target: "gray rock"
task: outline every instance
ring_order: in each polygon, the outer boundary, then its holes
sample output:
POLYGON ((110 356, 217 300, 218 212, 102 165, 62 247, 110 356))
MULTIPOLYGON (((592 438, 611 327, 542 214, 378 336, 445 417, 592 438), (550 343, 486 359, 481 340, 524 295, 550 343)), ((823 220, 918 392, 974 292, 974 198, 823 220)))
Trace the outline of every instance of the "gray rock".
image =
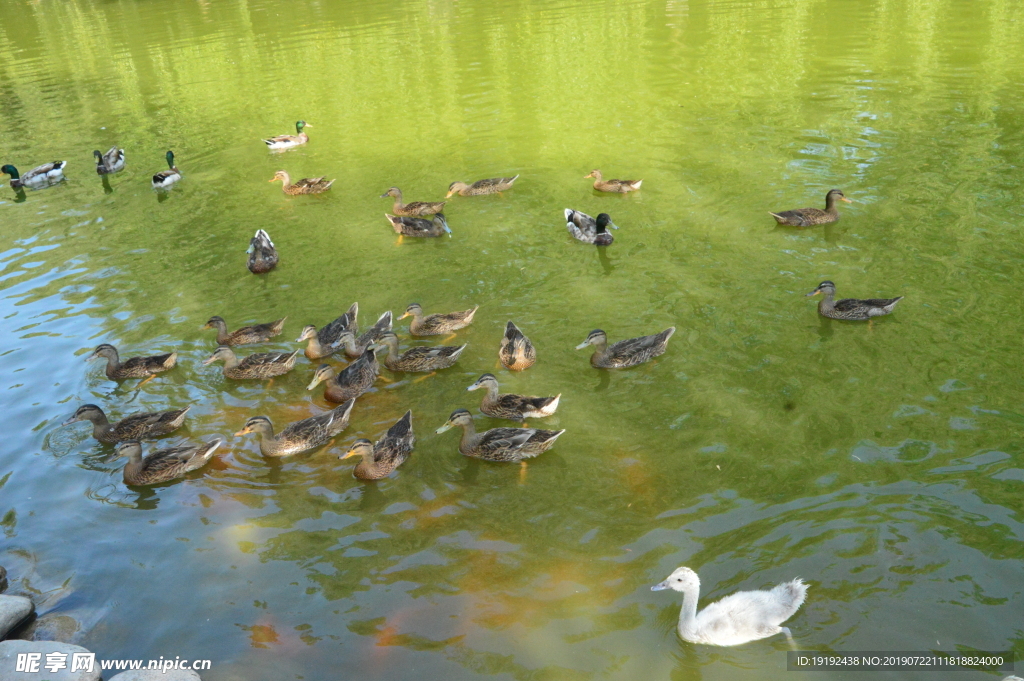
POLYGON ((39 617, 34 621, 23 631, 19 632, 19 637, 29 640, 42 640, 59 641, 65 643, 73 643, 82 628, 77 620, 67 615, 50 613, 39 617))
POLYGON ((0 595, 0 639, 3 639, 7 634, 31 615, 34 610, 34 604, 30 599, 18 596, 0 595))
POLYGON ((201 677, 194 671, 190 670, 170 670, 166 674, 162 673, 158 670, 137 670, 123 672, 111 678, 109 681, 201 681, 201 677))
POLYGON ((88 672, 80 670, 71 673, 72 657, 74 653, 92 654, 88 650, 79 646, 53 641, 39 641, 10 640, 0 642, 0 679, 16 681, 98 681, 102 678, 98 659, 93 665, 92 671, 88 672), (42 653, 37 672, 16 672, 18 654, 42 653), (55 672, 51 672, 46 669, 46 654, 57 653, 66 655, 66 667, 55 672))

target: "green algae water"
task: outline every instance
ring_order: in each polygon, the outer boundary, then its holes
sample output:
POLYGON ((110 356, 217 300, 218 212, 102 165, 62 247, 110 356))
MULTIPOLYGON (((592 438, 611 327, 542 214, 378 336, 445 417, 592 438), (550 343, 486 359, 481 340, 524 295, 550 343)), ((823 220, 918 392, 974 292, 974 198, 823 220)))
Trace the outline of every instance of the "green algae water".
MULTIPOLYGON (((681 594, 648 589, 682 564, 700 573, 703 605, 734 591, 802 577, 810 584, 807 601, 788 623, 801 650, 1012 650, 1023 656, 1024 472, 1020 292, 1024 115, 1024 8, 1016 1, 757 0, 364 2, 0 0, 0 159, 23 170, 64 158, 66 183, 21 195, 0 187, 0 397, 5 437, 0 452, 0 556, 14 592, 33 596, 43 622, 71 622, 62 635, 105 658, 210 658, 204 681, 264 679, 777 679, 787 672, 784 636, 726 649, 680 643, 674 631, 681 594), (283 460, 265 460, 252 436, 233 437, 250 415, 267 414, 278 427, 330 406, 308 383, 316 365, 301 356, 295 371, 268 384, 230 381, 202 362, 216 346, 205 320, 221 314, 231 327, 289 317, 281 337, 240 351, 292 350, 304 324, 325 324, 357 301, 361 327, 417 301, 429 312, 480 308, 458 365, 420 382, 389 374, 357 402, 351 426, 327 447, 283 460), (65 419, 89 401, 113 415, 193 405, 187 426, 161 443, 226 437, 213 462, 183 481, 151 488, 126 488, 114 451, 65 419), (505 392, 563 396, 556 416, 532 424, 567 432, 525 470, 462 458, 456 433, 433 434, 456 407, 478 412, 480 393, 465 390, 484 372, 496 372, 505 392), (521 179, 503 195, 452 198, 445 210, 454 237, 397 242, 381 192, 398 185, 408 200, 441 201, 450 182, 517 174, 521 179), (409 408, 418 440, 411 459, 387 480, 364 484, 339 457, 357 437, 377 438, 409 408), (677 327, 666 354, 635 369, 602 373, 572 348, 598 327, 615 340, 677 327), (179 351, 179 367, 145 384, 112 382, 83 358, 103 341, 130 355, 179 351), (822 320, 805 294, 829 278, 841 297, 905 297, 894 314, 868 325, 822 320), (803 230, 776 227, 767 211, 818 205, 833 186, 853 199, 835 225, 803 230), (603 251, 571 240, 561 219, 564 208, 609 213, 620 228, 603 251), (498 342, 512 319, 538 347, 538 364, 519 375, 496 369, 498 342), (277 270, 259 278, 245 271, 245 248, 256 229, 267 229, 282 256, 277 270), (295 176, 337 178, 325 196, 287 197, 269 180, 281 168, 295 176), (598 194, 583 177, 592 170, 645 183, 635 195, 598 194), (270 154, 260 139, 293 131, 299 118, 312 123, 307 146, 270 154), (128 167, 103 183, 90 153, 125 147, 128 167), (184 179, 165 195, 148 186, 170 148, 184 179)), ((889 672, 877 679, 933 678, 926 674, 889 672)), ((404 347, 410 345, 406 321, 395 323, 404 347)), ((978 671, 943 678, 995 678, 978 671)), ((480 417, 479 429, 509 424, 480 417)))

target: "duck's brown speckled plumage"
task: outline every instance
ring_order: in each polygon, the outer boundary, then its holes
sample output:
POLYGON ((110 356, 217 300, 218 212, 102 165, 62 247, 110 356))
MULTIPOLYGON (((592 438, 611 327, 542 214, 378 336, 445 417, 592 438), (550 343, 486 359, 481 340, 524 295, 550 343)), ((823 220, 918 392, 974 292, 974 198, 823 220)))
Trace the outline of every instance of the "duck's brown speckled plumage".
POLYGON ((207 321, 203 328, 213 328, 217 330, 217 341, 219 345, 234 346, 267 342, 272 338, 282 333, 286 317, 271 322, 242 327, 232 332, 228 332, 225 320, 219 316, 214 316, 207 321))
POLYGON ((407 204, 403 203, 401 190, 396 187, 390 187, 380 198, 391 197, 395 199, 392 210, 392 213, 398 216, 415 217, 424 217, 436 214, 442 212, 446 202, 412 202, 407 204))
POLYGON ((489 417, 520 421, 526 418, 543 418, 553 415, 557 409, 561 394, 553 397, 534 397, 515 394, 500 394, 498 380, 491 374, 484 374, 473 384, 466 389, 471 390, 483 389, 487 391, 482 401, 481 412, 489 417))
POLYGON ((395 232, 404 236, 419 238, 439 237, 446 233, 451 237, 451 231, 448 226, 446 218, 443 213, 438 213, 430 220, 423 218, 390 215, 386 213, 385 215, 395 232))
POLYGON ((435 313, 425 317, 421 306, 415 303, 410 305, 400 319, 408 317, 414 317, 409 328, 412 335, 421 336, 447 334, 463 328, 471 323, 479 305, 470 310, 447 313, 435 313))
POLYGON ((136 412, 115 423, 110 423, 102 409, 96 405, 87 404, 80 407, 73 416, 65 421, 64 425, 82 421, 90 421, 93 428, 93 437, 100 442, 111 444, 128 440, 141 440, 154 438, 171 433, 182 425, 190 406, 182 409, 153 412, 136 412))
POLYGON ((356 319, 358 312, 358 303, 354 303, 349 310, 318 330, 312 325, 306 325, 296 342, 309 341, 304 351, 306 357, 312 359, 320 359, 330 356, 340 349, 344 332, 357 333, 357 326, 356 319))
POLYGON ((317 194, 325 192, 331 187, 335 180, 328 180, 324 177, 312 178, 303 178, 292 183, 290 176, 286 171, 281 170, 276 172, 274 178, 269 182, 282 181, 282 191, 288 195, 300 195, 317 194))
POLYGON ((355 401, 351 399, 331 411, 291 423, 275 435, 271 420, 265 416, 258 416, 248 419, 242 429, 234 434, 239 436, 249 433, 256 433, 260 438, 260 450, 264 457, 280 457, 292 455, 313 449, 324 444, 347 428, 355 401))
POLYGON ((835 205, 836 201, 851 202, 840 189, 831 189, 826 196, 826 210, 815 208, 804 208, 778 212, 769 212, 778 224, 790 226, 805 227, 832 223, 838 221, 840 217, 835 205))
POLYGON ((299 350, 289 353, 256 353, 245 357, 239 360, 231 348, 227 346, 221 346, 202 364, 207 365, 217 361, 224 361, 222 372, 225 377, 236 380, 259 379, 267 379, 282 375, 290 371, 294 366, 299 350))
POLYGON ((161 355, 144 357, 134 357, 121 361, 117 349, 111 344, 100 344, 86 360, 87 361, 100 357, 107 359, 105 370, 106 376, 112 380, 119 380, 135 378, 145 378, 169 370, 175 366, 177 357, 176 352, 161 355))
POLYGON ((505 333, 501 341, 499 352, 499 358, 503 366, 512 371, 522 371, 532 366, 536 361, 536 350, 532 343, 512 321, 507 321, 505 333))
POLYGON ((353 474, 357 479, 373 480, 385 477, 407 460, 414 446, 415 439, 411 421, 411 411, 407 411, 401 419, 389 428, 387 432, 375 444, 365 439, 357 440, 341 459, 357 456, 361 456, 362 460, 354 469, 353 474))
POLYGON ((595 169, 585 176, 584 179, 595 178, 594 187, 598 191, 614 193, 626 193, 639 190, 642 184, 643 180, 625 180, 617 179, 603 180, 601 170, 595 169))
POLYGON ((608 346, 606 334, 600 329, 592 331, 584 342, 575 349, 582 349, 589 345, 595 346, 595 351, 591 357, 591 364, 598 368, 624 368, 634 366, 650 360, 664 353, 667 347, 668 341, 675 331, 675 327, 670 327, 661 333, 624 340, 608 346))
POLYGON ((321 382, 325 383, 324 394, 325 399, 333 402, 340 403, 358 397, 370 389, 378 377, 380 369, 374 346, 370 346, 357 360, 338 373, 328 364, 320 364, 306 390, 312 390, 321 382))
POLYGON ((450 367, 455 363, 467 345, 457 346, 418 346, 410 348, 403 353, 399 355, 399 342, 396 334, 389 332, 384 334, 379 341, 384 365, 390 370, 396 372, 425 372, 438 370, 450 367))
POLYGON ((464 430, 458 449, 464 456, 499 462, 516 462, 537 456, 551 447, 564 430, 555 431, 527 428, 496 428, 477 434, 470 413, 463 408, 453 412, 447 422, 435 431, 441 433, 456 425, 464 430))
POLYGON ((818 310, 821 315, 832 319, 854 321, 863 321, 890 314, 903 296, 887 299, 848 299, 834 300, 836 290, 833 281, 824 281, 813 291, 806 295, 810 297, 820 293, 824 294, 824 299, 819 302, 818 310))
POLYGON ((224 441, 220 438, 216 438, 208 442, 196 445, 190 445, 154 450, 143 458, 141 443, 133 439, 117 444, 117 455, 130 459, 123 470, 123 479, 126 484, 139 486, 163 483, 183 476, 190 471, 198 469, 208 463, 214 452, 224 441))
POLYGON ((446 199, 457 193, 461 196, 476 196, 497 193, 510 189, 519 175, 512 177, 494 178, 479 180, 471 184, 467 184, 460 181, 457 181, 450 184, 446 197, 446 199))

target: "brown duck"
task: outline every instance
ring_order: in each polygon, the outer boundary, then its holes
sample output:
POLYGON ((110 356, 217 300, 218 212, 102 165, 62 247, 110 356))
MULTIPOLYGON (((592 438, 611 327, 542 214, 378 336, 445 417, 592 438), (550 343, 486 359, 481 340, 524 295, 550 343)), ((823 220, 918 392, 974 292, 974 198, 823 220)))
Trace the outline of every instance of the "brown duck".
POLYGON ((625 180, 617 179, 603 180, 601 170, 595 169, 588 174, 584 179, 595 178, 594 189, 604 192, 617 193, 626 193, 639 190, 642 184, 643 180, 625 180))
POLYGON ((105 371, 107 377, 112 380, 120 380, 132 378, 146 378, 173 368, 176 364, 177 352, 155 356, 139 357, 133 357, 121 362, 116 348, 109 344, 101 344, 86 358, 86 362, 101 357, 107 360, 105 371))
POLYGON ((93 429, 93 437, 98 441, 110 444, 128 440, 139 440, 155 438, 171 433, 182 425, 191 406, 182 409, 154 412, 140 412, 134 413, 115 423, 111 424, 101 408, 93 404, 84 404, 62 425, 83 421, 91 422, 93 429))
POLYGON ((826 196, 826 208, 822 210, 817 208, 805 208, 783 211, 778 213, 770 212, 778 224, 791 226, 804 227, 832 223, 838 221, 840 217, 835 205, 837 200, 849 203, 853 202, 846 198, 842 191, 838 189, 831 189, 826 196))
POLYGON ((411 422, 411 411, 407 411, 401 419, 389 428, 381 439, 374 443, 366 439, 356 440, 346 454, 339 458, 344 459, 354 456, 361 456, 362 460, 352 472, 357 479, 373 480, 385 477, 407 460, 413 448, 415 439, 411 422))
POLYGON ((395 199, 392 211, 396 216, 417 217, 424 217, 436 214, 442 212, 446 202, 414 202, 407 204, 402 203, 402 193, 400 189, 396 187, 390 187, 380 198, 391 197, 395 199))
POLYGON ((271 322, 243 327, 229 333, 224 319, 218 315, 210 318, 202 328, 213 328, 217 330, 217 344, 227 346, 234 346, 267 342, 272 338, 282 333, 284 323, 287 317, 271 322))

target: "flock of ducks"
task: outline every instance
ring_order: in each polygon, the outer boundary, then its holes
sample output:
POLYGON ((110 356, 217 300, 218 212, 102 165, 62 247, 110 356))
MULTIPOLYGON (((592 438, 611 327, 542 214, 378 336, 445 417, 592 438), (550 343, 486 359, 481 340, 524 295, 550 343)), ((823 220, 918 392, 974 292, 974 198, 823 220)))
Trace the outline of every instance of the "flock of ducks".
MULTIPOLYGON (((223 317, 212 316, 203 327, 215 330, 218 347, 202 364, 223 363, 222 374, 231 380, 265 380, 291 372, 301 351, 312 361, 342 354, 352 362, 340 372, 325 362, 316 366, 308 391, 323 383, 325 399, 339 405, 325 413, 288 424, 278 431, 267 416, 250 417, 235 436, 256 435, 263 457, 290 456, 322 446, 347 428, 355 403, 378 380, 381 360, 390 372, 432 373, 455 365, 466 346, 415 346, 401 353, 390 310, 360 335, 357 303, 325 326, 306 325, 295 342, 306 342, 304 349, 287 352, 264 352, 238 357, 233 347, 264 343, 283 333, 285 318, 230 331, 223 317)), ((716 645, 734 645, 782 633, 793 640, 783 622, 796 612, 805 599, 807 587, 799 578, 766 591, 737 592, 697 612, 700 579, 690 568, 680 567, 651 590, 673 589, 685 594, 677 632, 686 641, 716 645)), ((169 482, 205 465, 225 440, 221 438, 143 453, 141 441, 168 435, 183 425, 190 408, 132 414, 113 424, 98 405, 84 404, 63 425, 89 420, 96 440, 115 445, 117 456, 129 458, 122 477, 130 486, 169 482)), ((522 427, 500 427, 477 433, 471 412, 457 408, 436 432, 462 428, 459 451, 466 456, 497 462, 524 462, 550 448, 565 431, 527 428, 524 420, 553 416, 561 398, 502 394, 497 377, 487 372, 466 389, 486 391, 479 410, 488 417, 520 422, 522 427)), ((443 209, 451 196, 480 196, 510 190, 518 176, 451 183, 444 201, 405 203, 400 189, 392 186, 381 196, 394 198, 392 212, 385 215, 396 234, 411 237, 452 236, 443 209)), ((368 480, 386 477, 408 459, 415 442, 410 409, 376 441, 357 439, 341 458, 359 457, 353 476, 368 480)), ((592 346, 591 366, 608 370, 636 366, 664 353, 675 327, 660 332, 609 344, 604 330, 593 330, 576 349, 592 346)), ((115 346, 101 343, 86 359, 106 359, 105 374, 110 380, 148 379, 175 367, 178 353, 121 359, 115 346)), ((835 300, 835 284, 825 281, 807 295, 824 294, 817 311, 825 317, 843 320, 868 320, 891 313, 901 298, 835 300)), ((473 322, 477 309, 426 315, 419 304, 411 304, 399 319, 410 317, 409 334, 416 337, 446 335, 450 338, 473 322)), ((573 209, 563 211, 567 230, 578 241, 599 246, 611 245, 614 239, 608 228, 619 229, 606 212, 593 217, 573 209)), ((500 363, 511 371, 525 371, 537 361, 536 349, 515 323, 508 321, 498 352, 500 363)), ((801 228, 838 221, 837 201, 850 202, 838 188, 828 191, 824 209, 804 208, 770 213, 778 224, 801 228)), ((64 160, 35 167, 23 175, 11 164, 0 167, 15 190, 45 188, 63 180, 64 160)), ((277 267, 280 257, 267 231, 259 229, 249 243, 247 268, 260 275, 277 267)), ((293 180, 283 169, 270 182, 280 181, 286 195, 320 194, 329 190, 334 181, 324 177, 293 180)), ((643 180, 604 179, 599 169, 584 177, 594 179, 595 190, 623 194, 640 190, 643 180)), ((125 151, 114 146, 105 153, 95 150, 96 172, 105 176, 125 169, 125 151)), ((307 143, 309 123, 299 120, 294 135, 281 135, 263 140, 270 150, 287 150, 307 143)), ((152 187, 164 191, 183 178, 170 150, 164 155, 169 168, 152 175, 152 187)))

